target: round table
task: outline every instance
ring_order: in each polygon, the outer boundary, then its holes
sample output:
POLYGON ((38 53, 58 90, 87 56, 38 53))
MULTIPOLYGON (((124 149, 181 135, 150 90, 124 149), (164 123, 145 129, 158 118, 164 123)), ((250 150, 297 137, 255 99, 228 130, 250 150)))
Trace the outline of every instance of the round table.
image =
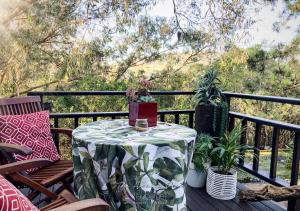
POLYGON ((158 122, 158 126, 149 128, 147 132, 138 132, 132 127, 128 125, 128 120, 122 119, 116 120, 106 120, 93 122, 76 128, 73 132, 72 146, 73 148, 72 152, 74 164, 74 188, 76 196, 81 200, 91 198, 100 197, 106 200, 111 206, 111 210, 185 210, 186 206, 186 200, 184 187, 189 164, 192 156, 196 134, 195 130, 180 125, 158 122))

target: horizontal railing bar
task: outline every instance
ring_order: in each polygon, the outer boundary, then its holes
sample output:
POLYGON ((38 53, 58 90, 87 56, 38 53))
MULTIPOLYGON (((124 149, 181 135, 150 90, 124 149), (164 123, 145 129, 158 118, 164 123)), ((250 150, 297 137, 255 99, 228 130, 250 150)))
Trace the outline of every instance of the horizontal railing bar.
POLYGON ((253 116, 251 116, 244 114, 236 112, 229 112, 229 114, 230 116, 235 118, 242 119, 252 122, 259 123, 263 125, 271 126, 291 131, 300 132, 300 126, 298 125, 287 123, 280 121, 267 119, 253 116))
MULTIPOLYGON (((127 112, 83 112, 81 113, 50 113, 50 118, 78 118, 91 117, 95 117, 95 116, 99 117, 103 117, 120 116, 128 116, 129 113, 127 112)), ((157 111, 158 115, 163 114, 188 114, 196 112, 193 110, 163 110, 161 111, 157 111)))
POLYGON ((231 98, 237 98, 253 100, 266 101, 273 102, 290 104, 295 105, 300 105, 300 99, 298 98, 294 98, 275 96, 268 96, 256 95, 239 93, 225 92, 223 92, 224 95, 231 98))
POLYGON ((246 164, 242 165, 238 164, 238 167, 247 172, 262 180, 263 180, 269 183, 277 186, 281 186, 285 187, 289 186, 289 183, 286 181, 282 179, 277 177, 272 179, 271 177, 270 179, 268 172, 262 170, 258 170, 257 172, 252 170, 252 166, 248 164, 246 164))
MULTIPOLYGON (((31 91, 33 92, 28 92, 27 95, 52 96, 78 96, 99 95, 121 95, 125 96, 126 95, 126 91, 31 91)), ((245 94, 241 93, 223 92, 223 94, 229 98, 238 98, 242 99, 255 100, 273 102, 289 104, 296 105, 300 105, 300 99, 298 98, 293 98, 277 96, 265 96, 261 95, 245 94)), ((150 91, 150 94, 155 95, 194 95, 196 91, 150 91)))
MULTIPOLYGON (((125 96, 126 95, 126 91, 45 91, 47 92, 39 91, 35 91, 33 92, 28 92, 28 95, 32 96, 33 95, 53 96, 80 96, 99 95, 116 95, 120 96, 121 95, 125 96)), ((194 92, 192 91, 150 91, 150 94, 153 95, 194 95, 194 92)))

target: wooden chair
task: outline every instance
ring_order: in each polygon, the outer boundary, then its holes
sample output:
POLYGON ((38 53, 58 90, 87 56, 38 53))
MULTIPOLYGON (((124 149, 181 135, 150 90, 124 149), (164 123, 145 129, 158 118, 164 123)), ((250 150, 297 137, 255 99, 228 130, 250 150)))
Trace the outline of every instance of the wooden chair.
MULTIPOLYGON (((50 210, 55 211, 68 211, 83 210, 87 211, 87 210, 91 211, 95 210, 99 211, 103 211, 108 210, 109 206, 106 202, 99 198, 83 200, 84 201, 79 201, 74 195, 67 190, 63 190, 58 196, 57 198, 47 205, 41 208, 40 210, 42 211, 46 211, 50 210)), ((48 161, 47 159, 32 159, 34 160, 20 161, 0 166, 0 174, 4 176, 17 173, 17 172, 36 167, 38 167, 45 162, 49 162, 48 161)))
MULTIPOLYGON (((73 169, 73 162, 70 160, 65 161, 61 160, 54 162, 48 161, 50 160, 46 160, 39 164, 42 168, 32 173, 28 174, 24 172, 18 172, 9 176, 16 181, 24 184, 34 190, 27 196, 31 201, 39 192, 43 193, 47 196, 52 199, 56 199, 58 197, 56 193, 51 193, 47 188, 62 181, 62 187, 58 189, 57 193, 62 190, 68 188, 66 189, 72 190, 69 179, 72 177, 73 169)), ((0 99, 0 115, 14 115, 25 114, 42 111, 41 100, 39 96, 30 96, 28 97, 21 97, 0 99)), ((31 149, 26 147, 12 144, 0 143, 0 160, 1 164, 5 164, 15 162, 13 155, 15 153, 22 155, 28 155, 32 153, 31 149)), ((72 129, 51 128, 51 133, 60 133, 66 135, 71 141, 72 135, 72 129)))

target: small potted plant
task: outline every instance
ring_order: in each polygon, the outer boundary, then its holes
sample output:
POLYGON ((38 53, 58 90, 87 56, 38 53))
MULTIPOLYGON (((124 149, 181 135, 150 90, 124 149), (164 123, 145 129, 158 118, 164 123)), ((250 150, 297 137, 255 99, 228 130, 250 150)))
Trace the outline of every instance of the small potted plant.
POLYGON ((206 134, 200 134, 197 138, 193 155, 192 162, 189 169, 187 176, 187 184, 192 187, 197 188, 201 188, 205 186, 207 174, 207 170, 210 166, 211 161, 210 156, 211 151, 213 147, 212 143, 213 139, 212 137, 206 134))
POLYGON ((207 193, 211 196, 215 198, 225 200, 229 200, 234 198, 236 194, 237 175, 237 171, 232 168, 238 161, 242 157, 241 153, 247 149, 251 149, 247 146, 244 146, 237 144, 240 139, 242 131, 237 125, 233 130, 229 133, 224 134, 215 144, 215 148, 212 150, 212 154, 214 162, 217 163, 217 166, 210 167, 208 170, 207 182, 206 185, 207 193))
POLYGON ((136 119, 147 119, 148 121, 148 125, 149 127, 156 126, 157 124, 157 104, 154 99, 149 93, 149 89, 151 85, 150 81, 146 80, 141 80, 138 85, 137 89, 131 88, 128 89, 126 94, 129 104, 129 125, 134 126, 136 121, 136 119))
POLYGON ((225 132, 227 128, 228 122, 228 106, 226 101, 226 97, 223 95, 221 90, 219 86, 220 82, 218 78, 218 71, 212 68, 207 70, 205 74, 201 77, 199 79, 198 85, 195 96, 196 101, 195 114, 195 128, 199 135, 201 133, 206 133, 214 137, 218 137, 222 136, 225 132))

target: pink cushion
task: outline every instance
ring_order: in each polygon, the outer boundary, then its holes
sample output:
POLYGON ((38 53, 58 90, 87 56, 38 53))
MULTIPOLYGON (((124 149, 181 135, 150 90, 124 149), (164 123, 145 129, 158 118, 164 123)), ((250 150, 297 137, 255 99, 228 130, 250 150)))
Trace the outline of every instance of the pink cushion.
POLYGON ((9 211, 13 210, 16 211, 36 211, 39 209, 33 205, 17 188, 8 181, 1 175, 0 176, 0 210, 3 211, 9 211))
POLYGON ((27 160, 35 158, 46 158, 52 161, 60 160, 60 157, 55 146, 50 130, 50 126, 49 115, 48 111, 42 111, 34 113, 21 115, 0 115, 0 141, 2 142, 21 145, 26 146, 32 149, 33 153, 27 156, 15 155, 16 160, 27 160))

